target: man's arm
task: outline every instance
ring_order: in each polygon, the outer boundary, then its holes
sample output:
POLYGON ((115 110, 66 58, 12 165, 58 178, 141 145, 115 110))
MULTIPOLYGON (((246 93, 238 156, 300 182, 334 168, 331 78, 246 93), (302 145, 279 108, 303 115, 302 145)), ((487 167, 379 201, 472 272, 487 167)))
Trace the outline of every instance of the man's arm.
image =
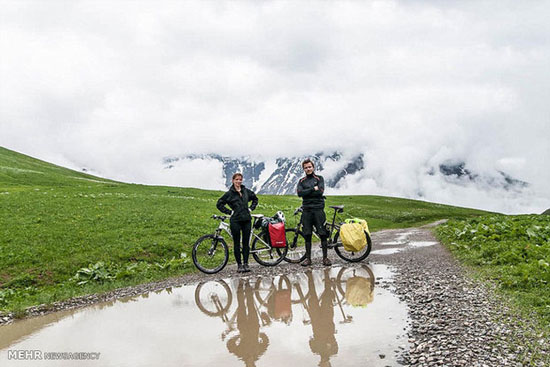
POLYGON ((314 191, 313 195, 316 196, 323 196, 325 187, 324 184, 324 179, 322 176, 318 176, 318 182, 316 186, 317 188, 318 189, 314 191))
POLYGON ((300 181, 297 186, 297 195, 300 197, 302 197, 310 195, 314 190, 313 188, 304 188, 303 184, 302 186, 302 181, 300 181))

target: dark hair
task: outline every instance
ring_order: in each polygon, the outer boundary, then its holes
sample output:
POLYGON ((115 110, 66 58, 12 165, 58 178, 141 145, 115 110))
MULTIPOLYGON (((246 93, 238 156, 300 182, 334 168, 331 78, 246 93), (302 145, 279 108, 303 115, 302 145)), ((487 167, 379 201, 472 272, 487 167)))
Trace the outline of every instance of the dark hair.
POLYGON ((239 177, 244 178, 242 174, 237 172, 238 173, 233 174, 232 179, 233 181, 237 176, 241 176, 239 177))
POLYGON ((308 163, 311 163, 314 168, 315 166, 315 165, 313 161, 310 159, 309 158, 305 159, 302 163, 302 168, 304 168, 304 165, 308 163))

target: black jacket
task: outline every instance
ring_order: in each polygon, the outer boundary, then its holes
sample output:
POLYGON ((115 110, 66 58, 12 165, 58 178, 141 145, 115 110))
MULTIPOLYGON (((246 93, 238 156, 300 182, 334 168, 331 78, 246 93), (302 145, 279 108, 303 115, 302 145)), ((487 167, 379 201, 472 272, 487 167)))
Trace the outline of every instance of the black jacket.
POLYGON ((248 202, 251 201, 250 210, 254 210, 258 203, 258 199, 254 192, 248 189, 243 185, 241 185, 241 192, 242 196, 236 191, 233 185, 217 202, 217 207, 222 213, 231 215, 231 210, 233 211, 233 215, 231 217, 231 221, 241 221, 252 220, 248 206, 248 202), (232 209, 230 210, 224 205, 228 205, 232 209))
POLYGON ((324 203, 325 199, 324 194, 324 181, 323 177, 314 174, 310 175, 307 175, 298 182, 297 189, 297 193, 299 197, 302 197, 303 201, 302 205, 304 210, 319 209, 324 209, 325 204, 324 203), (314 190, 314 186, 318 186, 318 191, 314 190))

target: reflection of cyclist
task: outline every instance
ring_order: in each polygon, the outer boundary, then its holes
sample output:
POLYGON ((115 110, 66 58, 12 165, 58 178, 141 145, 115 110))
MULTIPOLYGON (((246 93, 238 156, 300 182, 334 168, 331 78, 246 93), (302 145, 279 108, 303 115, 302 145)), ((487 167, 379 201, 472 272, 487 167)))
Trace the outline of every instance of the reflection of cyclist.
POLYGON ((250 271, 248 265, 250 236, 251 230, 251 218, 250 211, 254 210, 259 202, 254 192, 242 185, 243 177, 242 173, 235 173, 232 178, 232 185, 228 191, 218 200, 217 207, 220 211, 231 216, 230 223, 230 228, 234 244, 234 252, 236 261, 238 265, 238 272, 246 272, 250 271), (242 231, 242 258, 244 265, 241 262, 241 249, 240 245, 241 235, 242 231), (249 209, 248 205, 248 201, 253 201, 249 209), (232 209, 230 210, 226 207, 226 203, 232 209))
POLYGON ((310 291, 310 296, 308 302, 308 311, 313 331, 313 335, 310 339, 309 343, 312 352, 321 356, 319 366, 330 366, 330 357, 338 353, 338 345, 335 336, 335 331, 333 301, 335 296, 330 279, 329 268, 324 271, 324 291, 318 299, 312 272, 307 272, 308 280, 308 287, 310 291))
POLYGON ((303 207, 302 220, 306 251, 306 257, 301 265, 306 266, 311 265, 311 246, 313 227, 314 225, 321 239, 323 255, 323 265, 332 265, 327 255, 327 238, 328 236, 325 229, 326 216, 324 210, 325 205, 324 188, 324 180, 322 176, 315 175, 314 170, 314 163, 309 159, 302 161, 302 166, 306 176, 300 180, 297 186, 297 195, 302 198, 303 202, 302 207, 303 207))
POLYGON ((245 366, 255 366, 255 363, 266 350, 268 346, 269 342, 266 334, 259 332, 260 325, 258 315, 255 307, 252 287, 249 285, 248 280, 240 279, 237 291, 237 299, 238 303, 237 314, 237 327, 239 331, 239 335, 232 337, 227 343, 227 349, 245 362, 245 366))

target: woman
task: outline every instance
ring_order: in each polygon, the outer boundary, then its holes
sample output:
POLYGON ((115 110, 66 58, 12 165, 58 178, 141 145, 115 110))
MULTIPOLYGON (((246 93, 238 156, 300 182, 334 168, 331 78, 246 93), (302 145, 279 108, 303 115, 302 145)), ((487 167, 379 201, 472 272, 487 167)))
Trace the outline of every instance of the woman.
POLYGON ((251 232, 251 217, 250 212, 254 210, 259 202, 254 192, 242 185, 243 177, 242 173, 235 173, 232 177, 232 185, 228 191, 218 200, 217 207, 222 213, 231 215, 230 222, 230 229, 233 237, 235 258, 238 265, 238 272, 250 272, 248 265, 250 236, 251 232), (241 248, 240 244, 241 236, 242 231, 242 262, 241 259, 241 248), (249 209, 248 205, 248 201, 253 201, 249 209), (226 207, 227 204, 231 210, 226 207))

